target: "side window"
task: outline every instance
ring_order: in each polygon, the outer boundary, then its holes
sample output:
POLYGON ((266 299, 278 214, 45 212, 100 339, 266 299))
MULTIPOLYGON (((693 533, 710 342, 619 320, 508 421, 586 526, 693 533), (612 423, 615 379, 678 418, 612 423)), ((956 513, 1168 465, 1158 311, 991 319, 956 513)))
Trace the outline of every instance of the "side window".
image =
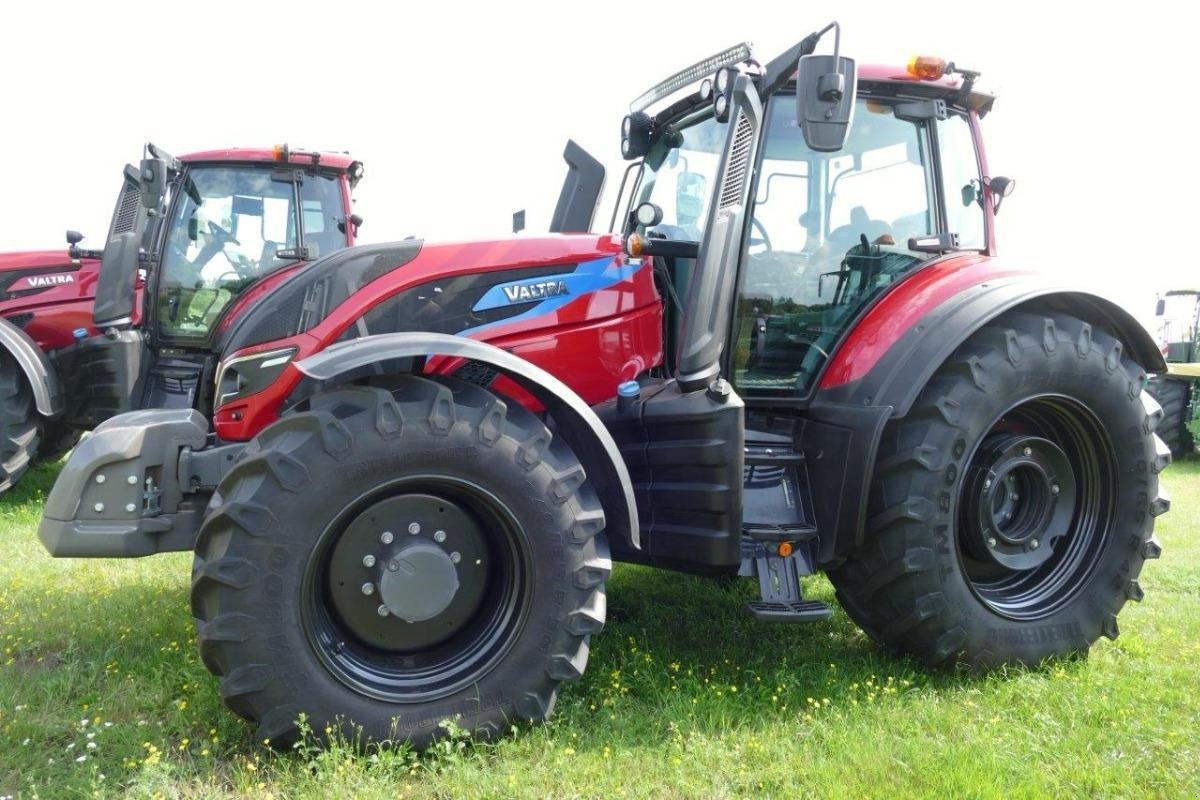
POLYGON ((306 175, 301 187, 301 202, 305 243, 316 250, 316 256, 320 257, 346 247, 346 237, 339 227, 344 215, 339 178, 322 175, 306 175))
POLYGON ((946 200, 948 230, 959 235, 960 246, 967 249, 982 249, 986 247, 983 211, 977 199, 981 186, 981 178, 974 143, 967 118, 957 114, 953 114, 945 120, 939 121, 937 131, 942 165, 943 187, 946 200))
POLYGON ((864 305, 927 256, 906 250, 908 238, 930 233, 935 218, 928 127, 895 117, 890 104, 860 99, 846 145, 834 154, 810 151, 796 123, 795 97, 779 94, 769 104, 758 179, 741 266, 731 348, 732 378, 740 393, 761 396, 806 394, 845 329, 864 305))

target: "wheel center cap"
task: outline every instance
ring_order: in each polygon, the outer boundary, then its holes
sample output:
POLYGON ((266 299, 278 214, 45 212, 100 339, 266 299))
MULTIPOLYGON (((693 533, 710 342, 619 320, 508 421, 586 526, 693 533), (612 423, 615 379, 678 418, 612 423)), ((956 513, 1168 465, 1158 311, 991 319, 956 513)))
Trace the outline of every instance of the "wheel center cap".
POLYGON ((403 544, 383 565, 383 573, 379 583, 380 598, 390 613, 410 623, 428 620, 443 612, 450 604, 458 591, 459 583, 454 563, 443 549, 429 541, 414 541, 403 544))

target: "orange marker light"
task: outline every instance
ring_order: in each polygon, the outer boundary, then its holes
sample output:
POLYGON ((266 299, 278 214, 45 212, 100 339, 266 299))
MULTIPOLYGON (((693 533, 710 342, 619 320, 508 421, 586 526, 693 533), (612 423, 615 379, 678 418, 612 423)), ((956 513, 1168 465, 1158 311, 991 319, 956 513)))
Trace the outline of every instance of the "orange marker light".
POLYGON ((643 247, 643 241, 641 236, 637 234, 631 234, 628 238, 626 244, 626 248, 629 255, 636 257, 642 255, 643 247))
POLYGON ((914 56, 907 63, 906 70, 911 76, 920 80, 937 80, 945 74, 946 60, 930 56, 914 56))
POLYGON ((284 161, 288 160, 288 148, 286 144, 277 144, 272 147, 272 154, 275 161, 284 161))
POLYGON ((793 551, 793 545, 789 542, 781 542, 776 549, 779 556, 785 558, 791 555, 793 551))

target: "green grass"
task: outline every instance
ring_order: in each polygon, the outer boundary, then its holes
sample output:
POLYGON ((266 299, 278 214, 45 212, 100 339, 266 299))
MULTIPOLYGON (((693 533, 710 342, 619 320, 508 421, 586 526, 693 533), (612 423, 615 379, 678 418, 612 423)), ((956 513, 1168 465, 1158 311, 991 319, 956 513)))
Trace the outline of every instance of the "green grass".
MULTIPOLYGON (((279 754, 252 740, 252 731, 221 706, 214 682, 195 655, 187 595, 189 554, 130 561, 57 561, 47 557, 34 537, 38 514, 55 470, 41 467, 0 502, 0 797, 152 796, 397 797, 523 796, 773 797, 919 795, 937 797, 1200 796, 1200 459, 1173 465, 1165 475, 1175 506, 1158 527, 1165 556, 1144 569, 1145 603, 1127 606, 1116 642, 1101 641, 1087 658, 979 678, 958 674, 932 674, 879 652, 839 610, 831 621, 804 627, 751 623, 740 610, 749 586, 726 590, 709 581, 619 565, 609 586, 609 626, 595 641, 586 678, 564 690, 552 722, 483 747, 454 737, 420 758, 403 749, 357 755, 347 747, 279 754)), ((810 593, 831 600, 828 582, 810 578, 810 593)))

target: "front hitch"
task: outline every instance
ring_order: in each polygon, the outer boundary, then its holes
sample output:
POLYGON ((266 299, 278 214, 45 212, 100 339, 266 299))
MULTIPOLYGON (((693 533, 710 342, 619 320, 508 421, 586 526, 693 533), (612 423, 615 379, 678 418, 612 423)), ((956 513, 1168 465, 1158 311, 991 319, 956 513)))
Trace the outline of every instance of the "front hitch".
POLYGON ((208 448, 208 422, 199 412, 190 409, 156 410, 122 413, 102 423, 76 447, 58 477, 46 501, 38 536, 50 554, 56 557, 139 557, 164 551, 191 550, 209 497, 221 470, 203 469, 205 480, 197 480, 193 462, 203 462, 205 466, 231 463, 241 444, 208 448))

